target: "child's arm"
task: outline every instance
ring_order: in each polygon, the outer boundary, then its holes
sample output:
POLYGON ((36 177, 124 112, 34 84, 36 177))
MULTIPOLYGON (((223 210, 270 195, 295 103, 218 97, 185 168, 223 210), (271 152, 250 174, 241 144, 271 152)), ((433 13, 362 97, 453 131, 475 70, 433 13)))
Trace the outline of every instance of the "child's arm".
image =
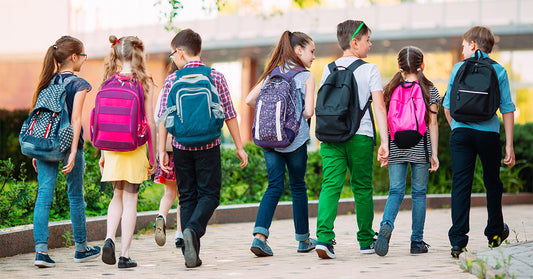
POLYGON ((381 140, 380 141, 380 146, 378 150, 378 154, 377 159, 381 162, 380 167, 384 167, 388 164, 389 148, 388 132, 387 115, 386 107, 384 101, 383 95, 383 91, 379 90, 381 91, 376 91, 372 92, 372 97, 374 105, 374 110, 376 119, 378 126, 379 131, 381 140))
POLYGON ((452 118, 450 112, 450 110, 446 108, 444 108, 444 113, 447 121, 450 126, 451 126, 452 118))
POLYGON ((236 149, 237 155, 241 161, 240 165, 242 169, 243 168, 248 164, 248 157, 246 153, 243 148, 243 144, 241 139, 240 134, 237 118, 232 118, 230 119, 225 121, 226 124, 233 139, 236 149))
POLYGON ((162 140, 167 138, 168 133, 167 129, 165 127, 165 121, 163 121, 159 124, 158 129, 158 135, 161 140, 157 143, 158 151, 159 166, 160 166, 163 172, 167 173, 172 170, 169 166, 169 157, 166 151, 166 140, 162 140))
POLYGON ((431 160, 431 165, 429 169, 430 173, 435 171, 439 168, 438 151, 438 135, 439 129, 438 131, 437 114, 437 105, 435 104, 431 104, 430 107, 430 112, 429 129, 431 144, 432 153, 431 160))
POLYGON ((69 155, 67 163, 62 169, 62 173, 66 174, 71 172, 74 166, 75 162, 75 158, 78 150, 78 146, 79 138, 81 131, 81 120, 83 108, 84 101, 87 93, 90 89, 85 89, 85 90, 77 92, 74 97, 71 119, 71 123, 73 130, 73 137, 69 155))
POLYGON ((315 98, 314 94, 315 90, 315 79, 313 75, 311 73, 306 81, 305 103, 305 107, 303 112, 303 116, 306 120, 307 119, 311 118, 314 114, 314 102, 315 98))
POLYGON ((504 164, 505 164, 510 167, 514 166, 515 164, 515 158, 513 141, 514 123, 514 112, 510 112, 508 113, 503 113, 502 115, 504 124, 506 141, 505 147, 506 153, 504 160, 504 164))
POLYGON ((262 81, 258 83, 247 96, 245 100, 245 103, 249 106, 255 108, 255 104, 257 99, 260 94, 260 91, 264 81, 262 81))
MULTIPOLYGON (((152 144, 152 150, 151 150, 154 157, 156 156, 157 152, 157 143, 156 145, 157 137, 156 128, 157 128, 154 117, 153 100, 153 90, 154 86, 152 83, 149 87, 148 97, 146 98, 145 99, 145 113, 150 131, 151 140, 152 144)), ((150 176, 151 175, 155 173, 156 166, 155 165, 156 162, 151 162, 151 167, 149 171, 150 176)))

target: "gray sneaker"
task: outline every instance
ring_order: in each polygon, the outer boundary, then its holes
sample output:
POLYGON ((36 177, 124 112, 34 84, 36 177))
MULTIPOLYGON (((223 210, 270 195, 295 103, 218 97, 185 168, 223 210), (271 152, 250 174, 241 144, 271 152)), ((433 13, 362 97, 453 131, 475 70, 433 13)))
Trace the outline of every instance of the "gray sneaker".
POLYGON ((392 228, 389 223, 384 223, 381 227, 376 241, 374 249, 376 254, 380 256, 384 256, 388 253, 390 237, 393 229, 392 228))
POLYGON ((297 252, 300 253, 306 253, 311 251, 316 248, 315 247, 317 243, 317 240, 313 238, 308 238, 308 240, 306 241, 299 241, 298 249, 297 252))
POLYGON ((250 249, 256 256, 260 257, 273 256, 273 252, 269 246, 266 242, 267 241, 263 241, 258 238, 254 238, 252 245, 250 249))
POLYGON ((158 215, 156 218, 155 223, 155 239, 156 243, 160 246, 164 246, 166 242, 166 226, 165 221, 162 215, 158 215))

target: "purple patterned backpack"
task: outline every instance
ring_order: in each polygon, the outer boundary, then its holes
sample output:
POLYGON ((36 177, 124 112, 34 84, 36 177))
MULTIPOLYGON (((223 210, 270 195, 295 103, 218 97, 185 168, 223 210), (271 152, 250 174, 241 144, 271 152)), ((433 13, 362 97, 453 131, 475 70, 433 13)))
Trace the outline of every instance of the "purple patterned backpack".
POLYGON ((256 101, 256 111, 252 131, 254 143, 258 146, 268 148, 283 148, 289 146, 293 141, 298 133, 302 116, 302 112, 297 112, 296 109, 299 96, 295 86, 294 76, 299 73, 306 70, 300 67, 293 68, 286 73, 282 73, 278 65, 270 74, 267 83, 261 88, 261 92, 256 101))

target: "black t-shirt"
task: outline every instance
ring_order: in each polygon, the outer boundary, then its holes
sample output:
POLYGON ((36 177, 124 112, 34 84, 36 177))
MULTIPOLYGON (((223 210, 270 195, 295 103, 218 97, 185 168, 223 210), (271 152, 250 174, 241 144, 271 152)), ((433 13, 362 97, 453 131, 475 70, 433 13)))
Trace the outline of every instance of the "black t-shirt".
MULTIPOLYGON (((74 99, 76 94, 87 89, 90 91, 92 87, 85 79, 78 77, 73 74, 69 73, 60 74, 62 78, 69 78, 70 82, 67 84, 66 89, 67 94, 66 97, 66 101, 69 118, 70 119, 72 115, 74 99)), ((84 142, 83 137, 83 127, 81 127, 80 135, 78 145, 78 150, 83 149, 84 142)))

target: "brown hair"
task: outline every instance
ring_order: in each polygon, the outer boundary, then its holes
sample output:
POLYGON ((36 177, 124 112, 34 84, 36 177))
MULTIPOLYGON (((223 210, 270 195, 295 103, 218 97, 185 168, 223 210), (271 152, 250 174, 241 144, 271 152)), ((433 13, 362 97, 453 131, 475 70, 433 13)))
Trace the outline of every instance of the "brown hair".
POLYGON ((47 49, 43 63, 38 85, 32 97, 31 110, 35 107, 36 102, 40 92, 49 85, 53 77, 59 70, 64 62, 73 54, 81 54, 84 48, 83 44, 80 40, 70 36, 63 36, 47 49))
POLYGON ((258 83, 264 80, 277 66, 291 64, 288 62, 294 63, 302 68, 306 68, 304 64, 294 50, 298 46, 305 48, 312 40, 308 35, 302 32, 291 32, 287 30, 282 35, 278 43, 273 52, 269 61, 266 66, 265 70, 259 79, 258 83))
POLYGON ((474 26, 467 31, 463 36, 462 39, 468 43, 472 42, 472 41, 476 43, 477 47, 482 51, 486 53, 491 53, 493 47, 495 42, 494 36, 492 32, 488 27, 480 26, 474 26))
POLYGON ((190 29, 184 29, 175 35, 171 42, 171 48, 176 49, 182 47, 187 54, 195 56, 201 54, 201 49, 202 41, 201 36, 197 33, 190 29))
POLYGON ((365 35, 370 35, 371 31, 369 27, 362 21, 354 20, 347 20, 337 25, 337 38, 339 45, 343 51, 349 49, 352 37, 360 25, 363 24, 360 30, 355 35, 355 39, 359 40, 365 35))
POLYGON ((402 49, 398 54, 397 61, 398 59, 398 64, 401 70, 394 75, 392 79, 384 88, 384 100, 388 111, 389 106, 392 93, 404 80, 402 73, 410 74, 417 73, 418 75, 418 82, 421 88, 426 106, 426 110, 425 119, 427 123, 429 120, 429 113, 438 113, 435 111, 431 111, 429 106, 430 94, 430 88, 434 84, 426 78, 421 69, 423 62, 423 52, 417 47, 413 46, 409 46, 402 49))
POLYGON ((147 72, 145 62, 143 42, 137 37, 130 36, 117 39, 117 37, 113 35, 108 37, 111 44, 111 50, 109 54, 105 59, 104 74, 102 84, 112 76, 118 72, 119 72, 122 67, 122 61, 130 61, 132 66, 132 72, 135 77, 142 85, 144 89, 144 96, 147 97, 150 91, 150 87, 154 84, 152 76, 147 72))

